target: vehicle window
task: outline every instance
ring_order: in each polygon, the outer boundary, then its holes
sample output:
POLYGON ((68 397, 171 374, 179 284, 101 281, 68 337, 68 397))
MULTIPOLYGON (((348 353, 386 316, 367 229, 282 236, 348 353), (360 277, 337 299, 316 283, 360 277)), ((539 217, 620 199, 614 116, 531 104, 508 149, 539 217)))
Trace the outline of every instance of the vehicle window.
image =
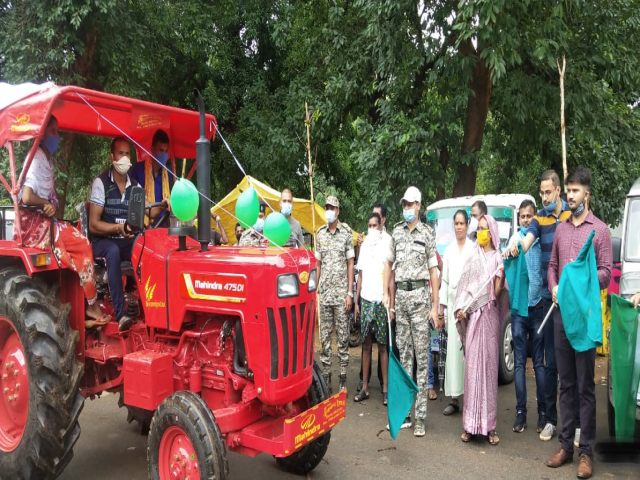
MULTIPOLYGON (((453 216, 456 211, 460 209, 465 209, 470 216, 470 207, 450 207, 431 210, 427 211, 427 221, 435 230, 438 251, 442 254, 447 245, 455 239, 453 224, 453 216)), ((513 208, 508 206, 488 206, 488 214, 494 217, 498 224, 501 249, 506 248, 509 239, 512 234, 513 208)))
POLYGON ((640 261, 640 198, 630 200, 625 229, 625 237, 624 241, 625 259, 627 261, 640 261))

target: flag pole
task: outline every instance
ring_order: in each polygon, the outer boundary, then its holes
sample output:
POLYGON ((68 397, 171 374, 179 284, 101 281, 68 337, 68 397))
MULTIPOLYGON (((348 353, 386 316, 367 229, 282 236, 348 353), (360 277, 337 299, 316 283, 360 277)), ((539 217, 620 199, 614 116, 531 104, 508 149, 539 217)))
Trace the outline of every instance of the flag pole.
POLYGON ((562 158, 564 190, 566 194, 566 182, 568 175, 567 157, 566 136, 565 108, 564 85, 566 63, 566 58, 563 54, 562 63, 557 59, 557 66, 559 75, 560 97, 560 130, 561 138, 562 158))
POLYGON ((503 267, 499 266, 496 270, 479 288, 467 304, 462 310, 466 315, 468 309, 473 303, 482 293, 486 287, 503 267))
POLYGON ((546 323, 555 309, 557 305, 556 303, 552 303, 552 305, 549 309, 546 315, 537 331, 537 334, 540 335, 546 323))
POLYGON ((313 181, 313 175, 314 175, 311 151, 310 131, 311 119, 307 103, 305 100, 305 121, 307 141, 306 148, 308 160, 308 164, 310 188, 311 211, 312 225, 312 247, 315 247, 316 242, 315 237, 316 233, 315 212, 315 203, 313 181))

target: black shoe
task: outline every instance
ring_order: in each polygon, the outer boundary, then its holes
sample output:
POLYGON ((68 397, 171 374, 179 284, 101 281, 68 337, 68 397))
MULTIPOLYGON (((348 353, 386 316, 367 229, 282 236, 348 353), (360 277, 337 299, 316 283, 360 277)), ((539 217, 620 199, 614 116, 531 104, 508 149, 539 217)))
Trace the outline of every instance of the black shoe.
POLYGON ((523 411, 518 411, 514 422, 513 429, 514 432, 519 433, 523 432, 526 428, 527 427, 526 422, 526 415, 523 411))
POLYGON ((547 422, 546 420, 546 416, 543 414, 539 414, 537 423, 536 432, 539 433, 543 430, 547 422))
POLYGON ((120 332, 128 330, 133 323, 135 319, 134 318, 127 315, 123 315, 125 316, 121 317, 118 323, 119 329, 120 332))

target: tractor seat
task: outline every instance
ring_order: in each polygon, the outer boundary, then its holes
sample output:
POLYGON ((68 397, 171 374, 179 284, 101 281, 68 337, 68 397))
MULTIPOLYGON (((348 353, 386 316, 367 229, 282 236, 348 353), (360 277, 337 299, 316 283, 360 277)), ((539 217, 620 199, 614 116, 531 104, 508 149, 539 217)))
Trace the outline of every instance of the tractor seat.
MULTIPOLYGON (((120 263, 121 272, 123 276, 133 276, 134 271, 133 266, 131 261, 125 260, 120 263)), ((104 258, 100 257, 96 257, 94 260, 94 264, 98 267, 103 268, 106 272, 106 263, 104 258)))

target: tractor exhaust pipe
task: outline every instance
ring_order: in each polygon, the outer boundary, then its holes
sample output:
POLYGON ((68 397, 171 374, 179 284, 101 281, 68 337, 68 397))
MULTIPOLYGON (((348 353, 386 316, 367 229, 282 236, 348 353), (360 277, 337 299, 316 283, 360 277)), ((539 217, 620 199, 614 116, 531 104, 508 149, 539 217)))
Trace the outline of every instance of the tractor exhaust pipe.
POLYGON ((205 107, 204 100, 198 89, 194 89, 194 94, 200 117, 200 136, 196 142, 197 180, 197 188, 201 195, 199 203, 198 214, 198 240, 201 246, 200 251, 207 252, 211 239, 211 216, 210 209, 211 207, 209 199, 211 195, 210 190, 210 143, 206 136, 205 129, 205 107))

